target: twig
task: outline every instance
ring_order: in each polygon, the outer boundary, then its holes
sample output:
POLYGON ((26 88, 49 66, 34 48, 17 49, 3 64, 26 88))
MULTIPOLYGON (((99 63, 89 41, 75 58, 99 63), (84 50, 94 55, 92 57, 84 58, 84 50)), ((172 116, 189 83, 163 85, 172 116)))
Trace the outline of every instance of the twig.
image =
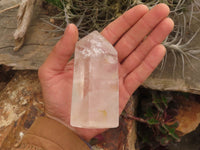
POLYGON ((8 8, 4 9, 0 11, 0 14, 11 9, 12 9, 16 8, 20 6, 20 4, 15 4, 17 5, 14 5, 8 8))
POLYGON ((66 30, 62 28, 49 22, 43 18, 40 18, 42 21, 60 30, 60 31, 64 31, 66 30))
POLYGON ((141 118, 134 116, 127 115, 123 115, 123 117, 129 119, 139 121, 137 122, 147 123, 147 120, 145 120, 142 118, 141 118))

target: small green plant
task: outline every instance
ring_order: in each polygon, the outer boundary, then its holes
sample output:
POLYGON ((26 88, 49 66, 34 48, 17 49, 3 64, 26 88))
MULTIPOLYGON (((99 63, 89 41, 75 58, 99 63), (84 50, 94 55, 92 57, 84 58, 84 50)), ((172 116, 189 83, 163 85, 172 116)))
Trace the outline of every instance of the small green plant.
POLYGON ((148 147, 150 149, 155 150, 159 147, 163 147, 172 142, 176 142, 181 140, 180 139, 176 132, 176 128, 178 127, 178 122, 175 121, 175 117, 177 114, 177 107, 172 99, 164 95, 157 91, 151 91, 151 93, 147 94, 149 92, 145 92, 146 95, 148 95, 148 100, 145 98, 142 100, 146 102, 138 105, 142 105, 138 107, 140 107, 138 117, 128 115, 123 113, 123 117, 130 119, 134 119, 134 120, 138 121, 138 136, 140 140, 140 149, 142 150, 148 147))

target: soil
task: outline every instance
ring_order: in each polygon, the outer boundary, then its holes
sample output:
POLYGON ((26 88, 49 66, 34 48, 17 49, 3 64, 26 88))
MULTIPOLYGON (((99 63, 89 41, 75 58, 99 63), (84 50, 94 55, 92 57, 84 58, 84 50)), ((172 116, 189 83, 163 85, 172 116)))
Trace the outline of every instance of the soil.
POLYGON ((181 142, 179 143, 175 143, 168 145, 168 150, 200 150, 200 125, 196 130, 188 134, 181 138, 181 142))
POLYGON ((0 65, 0 91, 3 90, 7 83, 11 80, 15 73, 15 71, 13 71, 11 67, 8 67, 4 65, 0 65))

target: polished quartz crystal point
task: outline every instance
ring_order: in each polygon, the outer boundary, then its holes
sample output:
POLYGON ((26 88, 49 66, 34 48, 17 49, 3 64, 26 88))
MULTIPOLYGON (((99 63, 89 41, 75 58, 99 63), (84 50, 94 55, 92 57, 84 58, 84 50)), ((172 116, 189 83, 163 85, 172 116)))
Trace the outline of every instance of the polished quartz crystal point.
POLYGON ((113 46, 98 32, 94 31, 85 37, 79 40, 76 45, 75 52, 74 64, 73 83, 72 102, 71 109, 71 118, 70 122, 72 126, 76 127, 87 128, 113 128, 118 126, 119 122, 119 88, 118 65, 118 57, 117 52, 113 46))

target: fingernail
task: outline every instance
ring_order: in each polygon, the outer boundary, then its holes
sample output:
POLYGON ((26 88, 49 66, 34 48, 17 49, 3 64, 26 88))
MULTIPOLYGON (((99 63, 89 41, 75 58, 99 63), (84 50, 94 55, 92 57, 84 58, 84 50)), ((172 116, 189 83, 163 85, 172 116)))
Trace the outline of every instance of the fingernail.
POLYGON ((65 30, 65 33, 67 33, 70 29, 71 24, 68 24, 65 30))

